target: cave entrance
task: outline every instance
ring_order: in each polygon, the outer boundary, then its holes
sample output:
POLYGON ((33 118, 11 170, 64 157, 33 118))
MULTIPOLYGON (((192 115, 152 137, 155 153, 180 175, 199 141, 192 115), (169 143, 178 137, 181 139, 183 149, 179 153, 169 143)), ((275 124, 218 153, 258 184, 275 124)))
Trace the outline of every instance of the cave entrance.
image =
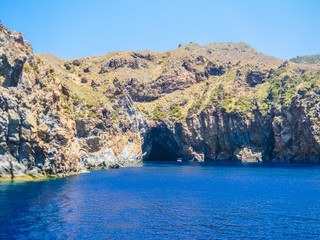
POLYGON ((177 159, 177 155, 169 150, 158 142, 157 141, 153 141, 152 143, 151 150, 149 156, 144 160, 147 161, 176 161, 177 159))
POLYGON ((145 154, 143 161, 176 161, 179 156, 180 149, 177 142, 176 142, 172 133, 166 126, 157 126, 157 127, 150 129, 146 134, 144 138, 144 142, 142 148, 142 149, 145 154))

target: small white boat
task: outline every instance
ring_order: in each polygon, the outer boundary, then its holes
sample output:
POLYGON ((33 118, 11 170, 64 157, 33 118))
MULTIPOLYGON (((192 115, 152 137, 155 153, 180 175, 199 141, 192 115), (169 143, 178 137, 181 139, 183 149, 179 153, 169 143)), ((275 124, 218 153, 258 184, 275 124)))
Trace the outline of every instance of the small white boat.
POLYGON ((182 159, 181 158, 177 158, 177 162, 182 162, 182 159))

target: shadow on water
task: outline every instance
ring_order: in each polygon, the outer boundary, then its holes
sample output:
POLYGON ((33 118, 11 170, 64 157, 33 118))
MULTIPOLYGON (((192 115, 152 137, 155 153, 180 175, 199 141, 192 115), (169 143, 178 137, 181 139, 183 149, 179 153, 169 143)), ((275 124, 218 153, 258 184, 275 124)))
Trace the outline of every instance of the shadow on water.
POLYGON ((160 161, 144 161, 143 164, 145 166, 170 165, 177 166, 208 167, 221 167, 226 168, 224 167, 237 168, 265 168, 286 169, 320 169, 320 165, 319 164, 315 164, 293 163, 271 163, 261 162, 257 163, 253 162, 250 163, 246 162, 210 162, 212 161, 198 162, 184 161, 180 162, 176 161, 164 161, 158 160, 160 161))

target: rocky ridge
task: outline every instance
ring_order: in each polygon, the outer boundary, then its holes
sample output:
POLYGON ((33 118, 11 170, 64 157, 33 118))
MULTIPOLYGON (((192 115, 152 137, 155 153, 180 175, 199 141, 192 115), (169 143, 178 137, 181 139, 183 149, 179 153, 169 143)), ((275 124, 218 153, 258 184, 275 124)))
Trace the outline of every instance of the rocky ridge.
POLYGON ((0 24, 0 178, 63 176, 91 169, 117 167, 149 160, 175 160, 179 158, 186 161, 233 161, 256 162, 292 162, 319 163, 320 152, 319 137, 319 96, 320 68, 316 65, 299 64, 278 59, 258 52, 245 43, 218 43, 201 46, 194 43, 179 46, 177 50, 164 52, 121 52, 111 53, 101 56, 64 60, 50 54, 41 54, 34 56, 30 44, 24 40, 21 33, 9 31, 0 24))

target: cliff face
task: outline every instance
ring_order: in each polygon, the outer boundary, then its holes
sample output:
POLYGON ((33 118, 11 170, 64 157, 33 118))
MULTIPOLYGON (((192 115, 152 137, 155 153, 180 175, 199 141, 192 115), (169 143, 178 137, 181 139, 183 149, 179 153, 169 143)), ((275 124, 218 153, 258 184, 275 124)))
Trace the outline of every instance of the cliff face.
POLYGON ((49 54, 33 55, 31 46, 25 41, 21 33, 9 31, 0 24, 0 177, 5 178, 29 176, 65 175, 89 169, 115 167, 144 160, 175 160, 212 161, 319 162, 320 153, 319 142, 319 94, 320 70, 318 65, 304 65, 280 60, 260 53, 244 43, 219 43, 202 46, 196 44, 180 45, 177 50, 165 52, 124 52, 110 53, 103 56, 64 60, 49 54))
POLYGON ((0 158, 0 178, 22 178, 27 176, 38 177, 63 175, 75 173, 85 169, 117 167, 122 164, 141 161, 140 137, 138 133, 144 123, 132 102, 127 96, 116 97, 111 105, 102 104, 86 105, 78 102, 68 86, 61 81, 52 67, 46 64, 39 58, 34 56, 30 44, 24 40, 22 34, 5 29, 3 25, 0 25, 0 158), (115 109, 118 114, 131 119, 119 126, 115 126, 109 119, 108 112, 110 107, 115 109), (104 113, 104 117, 98 118, 90 108, 96 109, 104 113), (82 109, 82 116, 71 116, 71 112, 82 109))
POLYGON ((257 110, 252 117, 245 117, 241 114, 237 113, 228 113, 223 110, 212 109, 204 110, 200 114, 187 118, 184 122, 157 126, 153 128, 148 132, 145 145, 143 149, 149 154, 147 158, 153 159, 152 150, 153 147, 163 150, 157 146, 157 142, 165 149, 169 155, 174 156, 172 160, 179 158, 190 161, 232 161, 255 162, 282 162, 319 163, 319 131, 317 126, 313 126, 313 123, 306 117, 307 111, 304 107, 301 107, 300 102, 296 101, 297 106, 292 106, 287 110, 280 112, 272 112, 269 116, 263 117, 257 110))

